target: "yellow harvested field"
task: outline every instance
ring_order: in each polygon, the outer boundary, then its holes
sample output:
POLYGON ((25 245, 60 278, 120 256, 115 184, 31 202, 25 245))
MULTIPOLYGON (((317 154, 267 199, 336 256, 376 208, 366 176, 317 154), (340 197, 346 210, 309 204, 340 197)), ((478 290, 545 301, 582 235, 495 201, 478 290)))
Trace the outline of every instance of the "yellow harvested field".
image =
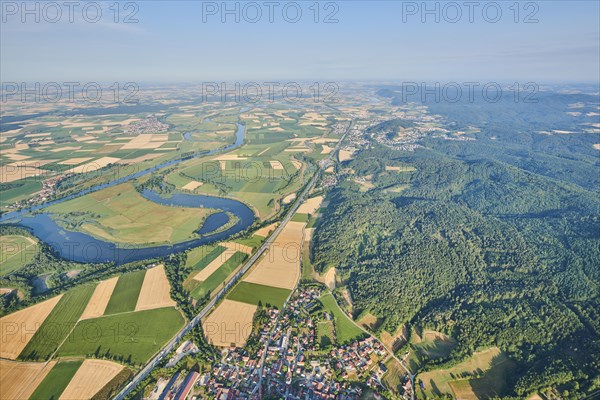
POLYGON ((33 393, 49 372, 56 363, 56 361, 51 361, 47 363, 43 363, 17 362, 0 359, 0 399, 5 400, 17 400, 30 398, 33 393))
POLYGON ((226 154, 215 158, 215 160, 222 161, 227 161, 244 160, 248 158, 246 157, 242 157, 236 154, 226 154))
POLYGON ((346 150, 340 150, 338 156, 338 158, 340 162, 347 161, 352 159, 354 154, 354 151, 346 150))
POLYGON ((397 166, 385 166, 385 170, 388 171, 401 171, 401 167, 397 166))
POLYGON ((337 143, 339 140, 339 138, 316 138, 318 139, 314 139, 312 142, 317 144, 332 143, 337 143))
POLYGON ((102 168, 110 164, 120 161, 120 158, 108 157, 103 157, 98 159, 82 165, 76 167, 71 171, 74 173, 81 173, 92 172, 102 168))
POLYGON ((134 150, 141 149, 154 149, 159 147, 163 145, 168 139, 168 135, 162 134, 139 134, 130 140, 121 147, 122 150, 126 150, 130 149, 134 150))
POLYGON ((92 157, 80 157, 76 158, 71 158, 63 161, 58 164, 69 165, 77 165, 83 163, 92 159, 92 157))
POLYGON ((228 249, 229 251, 234 252, 242 252, 251 255, 253 251, 253 248, 239 243, 233 242, 222 242, 224 243, 220 243, 220 245, 228 249))
POLYGON ((332 266, 325 274, 323 277, 323 282, 329 289, 333 291, 335 289, 336 283, 336 269, 332 266))
POLYGON ((195 181, 191 181, 182 187, 183 190, 192 191, 193 191, 204 184, 201 182, 195 181))
POLYGON ((283 170, 284 168, 281 162, 277 160, 273 160, 269 161, 270 165, 273 170, 283 170))
POLYGON ((96 286, 93 294, 79 320, 101 317, 103 315, 119 278, 118 276, 101 282, 96 286))
POLYGON ((77 150, 78 150, 82 147, 80 146, 64 146, 66 147, 62 147, 49 150, 52 152, 70 151, 77 150))
POLYGON ((278 224, 279 223, 274 223, 269 225, 268 225, 259 229, 254 232, 254 236, 255 235, 263 237, 267 237, 270 233, 274 231, 274 230, 278 224))
POLYGON ((86 399, 90 399, 97 393, 122 371, 124 367, 117 363, 105 360, 87 359, 81 365, 59 398, 62 400, 71 400, 76 399, 81 400, 86 399))
POLYGON ((293 159, 290 161, 295 168, 299 170, 300 169, 302 168, 302 162, 301 162, 297 160, 293 159))
POLYGON ((313 233, 314 235, 315 228, 305 228, 304 231, 304 241, 306 242, 310 242, 312 239, 313 233))
POLYGON ((301 222, 289 221, 285 226, 268 250, 266 255, 259 261, 257 265, 243 281, 264 285, 288 289, 293 289, 297 284, 300 274, 300 258, 303 234, 303 230, 305 223, 301 222))
POLYGON ((163 264, 147 270, 144 279, 136 305, 135 311, 148 310, 152 309, 176 306, 176 302, 170 298, 170 285, 165 272, 163 264))
POLYGON ((282 199, 284 205, 285 204, 290 204, 296 197, 296 193, 292 193, 286 196, 282 199))
POLYGON ((38 168, 34 165, 28 165, 23 162, 8 164, 0 166, 0 183, 7 183, 30 177, 41 175, 48 172, 38 168))
POLYGON ((0 288, 0 296, 8 293, 10 293, 15 289, 9 288, 0 288))
POLYGON ((31 158, 30 156, 14 153, 9 153, 4 155, 14 161, 22 161, 31 158))
POLYGON ((227 347, 233 344, 238 347, 244 346, 252 330, 253 317, 258 306, 226 299, 203 321, 203 329, 208 342, 216 346, 227 347))
POLYGON ((222 253, 194 276, 193 279, 197 281, 201 282, 205 281, 209 277, 220 267, 232 257, 235 253, 231 251, 225 251, 222 253))
POLYGON ((16 359, 51 312, 62 297, 62 294, 48 300, 0 318, 0 342, 2 345, 0 348, 0 358, 4 358, 13 360, 16 359))
POLYGON ((390 349, 397 351, 406 341, 407 334, 408 332, 405 325, 401 325, 397 330, 394 335, 391 334, 384 329, 381 333, 381 339, 384 344, 390 349))
POLYGON ((321 154, 328 154, 332 152, 334 148, 331 147, 327 145, 323 145, 321 154))
POLYGON ((313 214, 320 208, 323 201, 323 196, 318 196, 309 199, 304 201, 304 203, 300 205, 297 211, 298 213, 307 214, 313 214))

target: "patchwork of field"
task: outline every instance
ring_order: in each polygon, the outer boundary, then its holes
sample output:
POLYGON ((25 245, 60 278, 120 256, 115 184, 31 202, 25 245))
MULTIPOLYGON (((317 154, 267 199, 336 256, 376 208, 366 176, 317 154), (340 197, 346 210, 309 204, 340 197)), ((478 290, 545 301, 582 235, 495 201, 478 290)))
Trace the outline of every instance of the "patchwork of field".
POLYGON ((107 280, 100 282, 96 287, 92 296, 80 318, 81 320, 85 319, 94 318, 102 316, 105 312, 119 278, 120 277, 114 277, 107 280))
POLYGON ((236 346, 243 347, 252 331, 253 318, 258 306, 226 299, 218 305, 218 306, 202 323, 205 336, 209 342, 216 346, 227 347, 233 343, 236 346))
POLYGON ((43 323, 62 298, 62 295, 60 295, 35 305, 0 318, 1 345, 0 352, 0 357, 6 359, 15 360, 32 339, 34 330, 43 324, 43 323))
POLYGON ((331 114, 322 111, 301 113, 268 107, 260 111, 250 110, 240 115, 241 121, 246 127, 246 143, 241 147, 231 152, 201 159, 186 161, 166 177, 167 181, 182 190, 191 190, 197 193, 222 195, 239 199, 253 206, 262 220, 267 219, 277 213, 284 198, 287 203, 306 180, 308 171, 306 163, 301 162, 302 157, 317 161, 325 157, 332 149, 330 144, 339 141, 337 137, 324 137, 328 132, 330 123, 327 119, 331 114))
POLYGON ((300 258, 303 234, 305 223, 289 221, 280 233, 266 255, 262 258, 244 280, 246 282, 287 289, 293 289, 296 285, 298 281, 300 273, 300 258))
POLYGON ((58 302, 44 321, 35 331, 33 336, 19 356, 19 359, 41 361, 49 359, 50 357, 62 343, 70 331, 77 323, 95 289, 93 285, 81 285, 63 294, 58 302))
POLYGON ((20 400, 30 398, 38 386, 44 379, 54 366, 56 362, 52 361, 48 363, 24 363, 5 360, 0 358, 0 398, 4 400, 20 400))
POLYGON ((139 193, 135 189, 131 183, 124 183, 119 185, 96 192, 48 207, 47 210, 62 224, 87 233, 102 239, 120 243, 136 244, 177 243, 195 237, 195 233, 203 224, 206 218, 216 210, 204 208, 171 207, 158 204, 146 199, 139 193))
POLYGON ((2 345, 0 351, 0 358, 47 361, 54 353, 72 356, 102 355, 106 357, 116 357, 127 362, 140 364, 148 358, 183 325, 184 319, 175 308, 176 303, 170 298, 170 287, 163 266, 159 265, 149 269, 129 273, 103 281, 96 285, 84 284, 43 302, 1 318, 2 345))
POLYGON ((60 400, 81 399, 90 399, 122 371, 124 367, 121 365, 110 361, 102 360, 85 360, 74 375, 69 383, 60 396, 60 400))
POLYGON ((2 276, 13 272, 17 270, 21 267, 31 262, 38 253, 39 252, 39 248, 37 240, 29 236, 17 235, 0 235, 0 276, 2 276))
POLYGON ((60 361, 55 364, 40 384, 35 388, 35 392, 31 395, 31 399, 59 399, 61 395, 75 374, 81 366, 83 360, 74 360, 72 361, 60 361))

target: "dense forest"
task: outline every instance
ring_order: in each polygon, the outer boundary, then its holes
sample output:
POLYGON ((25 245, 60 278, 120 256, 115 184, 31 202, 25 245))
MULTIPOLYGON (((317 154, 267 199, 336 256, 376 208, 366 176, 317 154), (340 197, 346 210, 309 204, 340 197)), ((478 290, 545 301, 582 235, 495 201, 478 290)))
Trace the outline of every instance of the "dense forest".
MULTIPOLYGON (((541 388, 554 387, 567 397, 580 398, 600 387, 600 327, 598 323, 600 268, 600 201, 598 195, 600 179, 598 155, 592 148, 594 134, 546 135, 537 131, 554 129, 575 130, 580 121, 564 114, 569 104, 591 99, 543 95, 536 109, 526 108, 515 116, 515 104, 437 105, 429 108, 446 118, 448 125, 457 129, 472 125, 480 129, 472 141, 455 141, 427 137, 421 143, 424 147, 414 152, 394 151, 374 143, 346 164, 358 175, 371 175, 375 188, 365 192, 348 180, 329 192, 330 203, 316 231, 312 256, 317 269, 323 271, 332 266, 337 268, 351 293, 357 313, 368 311, 384 320, 380 328, 393 333, 402 323, 441 331, 455 338, 458 344, 445 362, 452 363, 463 359, 476 350, 495 345, 507 353, 518 365, 511 378, 509 396, 523 396, 541 388), (385 170, 385 165, 408 165, 417 169, 413 172, 396 173, 385 170), (388 189, 402 186, 402 193, 388 189), (551 113, 547 121, 541 116, 551 113)), ((389 89, 383 93, 397 100, 389 89)))

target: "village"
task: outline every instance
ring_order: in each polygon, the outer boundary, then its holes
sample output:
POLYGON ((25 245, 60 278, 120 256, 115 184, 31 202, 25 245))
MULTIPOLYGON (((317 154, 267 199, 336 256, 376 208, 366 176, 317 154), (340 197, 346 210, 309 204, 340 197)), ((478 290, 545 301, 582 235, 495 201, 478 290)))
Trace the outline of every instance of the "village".
MULTIPOLYGON (((360 399, 367 389, 374 398, 384 398, 382 394, 388 390, 380 380, 387 370, 384 364, 391 356, 379 340, 368 334, 351 342, 339 345, 323 347, 319 340, 317 329, 319 314, 331 319, 327 313, 315 313, 323 290, 317 286, 300 287, 282 311, 272 308, 263 308, 256 312, 263 323, 254 327, 254 331, 244 348, 232 346, 223 349, 221 360, 204 373, 179 371, 172 376, 159 379, 149 398, 155 400, 177 400, 209 398, 222 400, 275 398, 296 399, 360 399)), ((185 341, 168 363, 172 365, 185 355, 198 351, 193 342, 185 341)), ((410 389, 403 395, 410 399, 410 389)), ((410 380, 406 377, 407 383, 410 388, 410 380)))

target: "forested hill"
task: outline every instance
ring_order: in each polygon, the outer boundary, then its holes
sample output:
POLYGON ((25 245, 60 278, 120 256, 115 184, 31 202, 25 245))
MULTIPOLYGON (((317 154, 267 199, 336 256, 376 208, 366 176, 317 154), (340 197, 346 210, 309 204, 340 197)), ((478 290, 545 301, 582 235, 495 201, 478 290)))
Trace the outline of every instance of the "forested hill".
MULTIPOLYGON (((600 270, 600 201, 598 195, 598 155, 589 150, 598 134, 539 134, 538 130, 560 129, 545 125, 532 130, 526 127, 527 114, 511 124, 511 129, 502 129, 502 121, 513 118, 512 113, 493 115, 494 122, 479 126, 458 111, 455 120, 448 119, 448 124, 476 126, 482 130, 470 141, 456 141, 430 138, 423 141, 424 148, 414 152, 394 151, 374 143, 346 165, 358 175, 370 176, 375 188, 362 192, 352 180, 344 181, 329 193, 331 202, 320 222, 314 238, 313 257, 316 268, 322 271, 335 265, 350 290, 357 313, 368 311, 385 320, 380 328, 392 333, 402 324, 441 331, 455 338, 458 344, 448 358, 439 362, 457 362, 476 350, 496 345, 506 352, 518 365, 510 379, 508 395, 524 395, 538 389, 551 386, 568 391, 570 397, 581 398, 595 388, 600 388, 600 325, 598 321, 600 270), (417 169, 413 172, 385 171, 385 165, 409 165, 417 169)), ((572 130, 582 122, 565 123, 563 129, 572 130)), ((569 104, 573 99, 563 99, 562 103, 569 104)))

